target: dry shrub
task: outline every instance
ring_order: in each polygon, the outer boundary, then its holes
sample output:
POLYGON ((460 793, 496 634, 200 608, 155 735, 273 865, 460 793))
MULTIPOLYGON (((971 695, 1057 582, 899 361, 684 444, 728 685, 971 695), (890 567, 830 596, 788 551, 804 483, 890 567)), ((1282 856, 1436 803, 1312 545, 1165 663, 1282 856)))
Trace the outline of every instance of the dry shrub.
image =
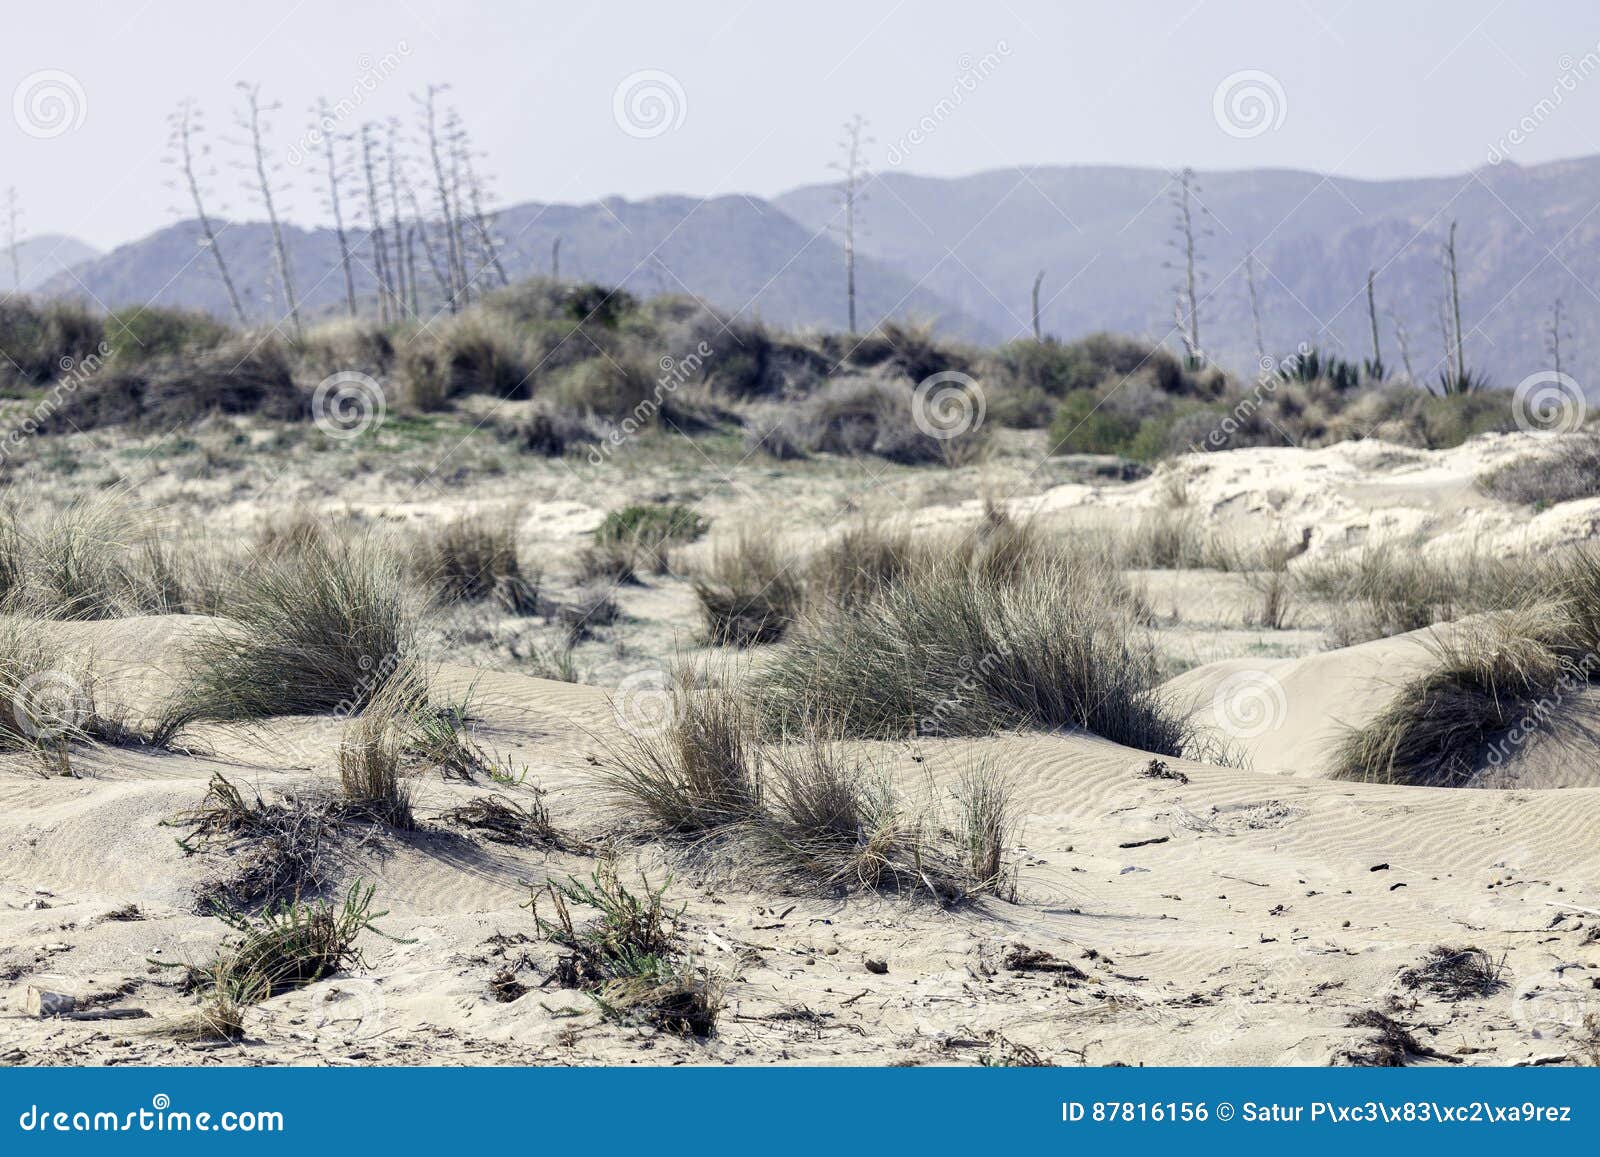
POLYGON ((1369 1008, 1352 1014, 1348 1022, 1349 1027, 1369 1030, 1370 1035, 1361 1046, 1340 1053, 1336 1061, 1358 1067, 1403 1067, 1418 1059, 1433 1059, 1448 1063, 1460 1063, 1460 1058, 1433 1049, 1423 1044, 1404 1026, 1385 1013, 1369 1008))
POLYGON ((1488 473, 1479 480, 1479 488, 1485 493, 1500 500, 1542 509, 1562 503, 1600 495, 1600 438, 1594 431, 1581 431, 1563 440, 1551 451, 1523 456, 1488 473))
POLYGON ((1431 950, 1422 962, 1402 970, 1398 977, 1400 984, 1409 989, 1422 989, 1449 1001, 1490 996, 1503 986, 1504 957, 1497 961, 1481 949, 1474 947, 1453 947, 1441 945, 1431 950))
POLYGON ((194 855, 213 848, 227 852, 229 873, 201 889, 201 901, 238 909, 264 903, 272 904, 319 892, 332 880, 335 859, 332 844, 341 817, 329 800, 310 795, 287 795, 270 804, 256 791, 249 798, 220 772, 214 774, 201 801, 169 822, 189 831, 177 841, 186 854, 194 855))
MULTIPOLYGON (((742 697, 720 688, 700 690, 701 673, 684 666, 673 671, 665 691, 671 702, 665 720, 658 725, 637 725, 627 737, 611 748, 596 777, 615 802, 661 831, 685 834, 712 832, 747 818, 757 806, 761 791, 756 713, 742 697)), ((621 719, 634 705, 622 701, 616 705, 621 719)))
POLYGON ((519 846, 565 847, 566 842, 552 824, 548 811, 542 800, 542 792, 535 789, 534 798, 527 807, 502 796, 492 795, 443 812, 440 818, 452 824, 482 833, 485 838, 498 843, 519 846))
POLYGON ((1336 617, 1330 641, 1338 647, 1410 632, 1476 612, 1512 608, 1526 604, 1533 597, 1547 597, 1538 592, 1525 564, 1475 551, 1444 557, 1422 553, 1420 543, 1395 541, 1369 544, 1355 553, 1302 564, 1294 573, 1300 593, 1331 603, 1336 617))
POLYGON ((689 838, 691 850, 721 859, 742 874, 755 873, 779 885, 794 884, 830 895, 858 890, 925 896, 948 906, 984 893, 1007 894, 1013 889, 1006 851, 1014 825, 1009 791, 988 768, 971 769, 963 775, 956 790, 957 814, 952 824, 932 804, 910 800, 895 790, 888 773, 835 738, 816 731, 763 746, 756 713, 745 696, 723 689, 695 691, 681 670, 674 681, 670 714, 660 726, 610 749, 595 776, 620 809, 660 834, 689 838))

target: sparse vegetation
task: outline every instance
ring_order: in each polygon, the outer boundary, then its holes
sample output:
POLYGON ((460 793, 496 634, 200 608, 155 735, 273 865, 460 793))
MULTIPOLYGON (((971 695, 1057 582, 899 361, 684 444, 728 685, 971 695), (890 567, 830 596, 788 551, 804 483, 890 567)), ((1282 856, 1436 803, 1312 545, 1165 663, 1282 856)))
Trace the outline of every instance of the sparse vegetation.
POLYGON ((190 1030, 197 1035, 237 1038, 242 1028, 242 1008, 280 993, 311 984, 362 960, 355 941, 366 931, 386 936, 373 925, 387 913, 371 913, 372 885, 353 884, 340 907, 321 902, 290 902, 267 907, 257 919, 219 907, 217 915, 236 933, 211 963, 194 970, 193 983, 203 991, 202 1006, 190 1030))
POLYGON ((1504 958, 1497 960, 1478 947, 1455 947, 1440 945, 1431 950, 1421 963, 1402 970, 1398 978, 1401 985, 1408 989, 1422 989, 1448 1001, 1487 997, 1503 987, 1504 958))
POLYGON ((1488 740, 1514 726, 1531 703, 1565 677, 1581 679, 1581 675, 1561 653, 1558 613, 1546 605, 1458 624, 1452 634, 1429 641, 1433 659, 1430 671, 1406 683, 1372 722, 1347 734, 1335 753, 1336 774, 1342 778, 1423 786, 1452 787, 1472 784, 1480 771, 1488 740))
POLYGON ((1488 473, 1479 480, 1479 487, 1485 493, 1500 500, 1542 509, 1562 503, 1600 495, 1600 438, 1593 431, 1571 435, 1550 451, 1532 453, 1516 459, 1488 473))
POLYGON ((444 602, 476 602, 492 598, 510 613, 532 614, 538 609, 538 576, 526 572, 517 547, 515 518, 510 516, 497 520, 482 514, 461 515, 421 536, 415 559, 416 570, 444 602))

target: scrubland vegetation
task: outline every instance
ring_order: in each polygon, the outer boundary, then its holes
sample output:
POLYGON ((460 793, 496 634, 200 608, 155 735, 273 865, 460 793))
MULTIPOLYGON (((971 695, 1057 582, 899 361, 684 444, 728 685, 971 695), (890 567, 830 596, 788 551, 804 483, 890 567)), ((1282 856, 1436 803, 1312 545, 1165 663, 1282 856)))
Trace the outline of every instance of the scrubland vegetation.
POLYGON ((738 431, 751 451, 784 461, 816 454, 867 455, 902 464, 961 465, 979 459, 996 428, 1046 429, 1051 452, 1119 455, 1146 464, 1180 453, 1263 445, 1313 445, 1369 437, 1427 448, 1450 447, 1481 431, 1514 429, 1507 395, 1483 388, 1441 396, 1310 351, 1285 357, 1282 368, 1249 382, 1212 367, 1192 368, 1162 347, 1104 334, 1068 342, 1046 337, 983 350, 942 341, 927 328, 892 321, 860 336, 787 333, 670 296, 644 300, 602 286, 533 281, 492 292, 468 310, 423 324, 344 320, 309 329, 297 340, 272 332, 236 332, 206 316, 152 307, 99 316, 71 303, 10 299, 0 310, 0 347, 9 351, 0 388, 33 409, 36 428, 53 433, 124 425, 165 431, 208 414, 252 415, 293 424, 314 418, 316 385, 334 373, 359 373, 382 384, 384 405, 413 416, 447 411, 474 397, 519 403, 489 420, 510 445, 527 452, 604 460, 639 430, 662 429, 692 435, 738 431), (914 388, 933 373, 964 374, 987 419, 934 434, 918 418, 914 388))
MULTIPOLYGON (((16 497, 87 441, 106 463, 126 439, 187 440, 184 481, 226 482, 257 451, 339 446, 354 470, 391 471, 413 507, 394 517, 350 501, 342 512, 279 505, 247 526, 174 525, 97 474, 65 501, 0 506, 0 746, 32 771, 70 777, 94 744, 190 752, 222 736, 327 724, 338 739, 294 789, 269 790, 216 773, 202 797, 170 818, 182 853, 208 866, 196 900, 233 933, 184 983, 199 1002, 188 1036, 241 1040, 250 1007, 358 964, 374 897, 351 866, 368 851, 403 846, 454 856, 477 840, 564 861, 532 889, 530 934, 555 958, 544 981, 581 994, 603 1021, 697 1039, 717 1033, 738 969, 698 957, 678 890, 725 886, 841 903, 968 908, 978 919, 1029 898, 1018 868, 1023 816, 1006 769, 970 743, 1015 733, 1095 736, 1164 771, 1163 758, 1238 763, 1207 717, 1162 689, 1179 669, 1147 575, 1207 570, 1244 593, 1233 625, 1260 654, 1311 622, 1327 646, 1348 646, 1438 626, 1428 667, 1337 747, 1335 773, 1349 779, 1431 786, 1479 785, 1486 751, 1564 687, 1587 687, 1600 664, 1600 555, 1563 548, 1537 564, 1480 550, 1432 553, 1393 539, 1308 555, 1315 531, 1287 519, 1249 535, 1223 530, 1163 461, 1190 451, 1375 439, 1434 449, 1512 425, 1508 399, 1489 390, 1436 395, 1318 354, 1252 383, 1107 334, 969 349, 897 323, 861 335, 787 334, 670 297, 643 301, 596 286, 534 282, 502 290, 427 326, 338 322, 289 339, 160 309, 99 316, 69 305, 12 300, 0 308, 4 404, 41 433, 0 463, 16 497), (1011 437, 1048 457, 1113 456, 1081 467, 1111 485, 1158 470, 1151 503, 1094 531, 1024 516, 997 499, 935 527, 875 515, 865 502, 818 502, 801 534, 761 507, 728 519, 681 479, 684 458, 728 484, 728 463, 774 472, 845 462, 870 486, 908 474, 971 482, 1011 437), (604 814, 563 814, 520 762, 474 731, 474 696, 442 691, 438 663, 502 634, 513 670, 577 683, 592 662, 662 671, 662 718, 636 727, 621 696, 581 775, 604 814), (95 700, 35 727, 34 674, 63 671, 92 694, 92 657, 60 642, 54 628, 144 616, 193 615, 170 693, 147 719, 95 700), (573 506, 594 472, 615 470, 627 500, 597 505, 561 553, 531 541, 516 480, 454 503, 444 460, 494 450, 459 470, 499 479, 519 457, 581 481, 550 492, 573 506), (354 371, 378 385, 352 402, 380 415, 389 446, 427 445, 427 471, 381 462, 323 409, 323 380, 354 371), (947 370, 968 376, 953 396, 985 419, 942 430, 922 410, 919 384, 947 370), (675 600, 671 644, 635 642, 633 614, 646 599, 675 600), (666 442, 684 457, 636 482, 630 456, 666 442), (443 810, 427 799, 439 784, 497 789, 443 810), (663 865, 654 884, 620 866, 626 849, 663 865)), ((1502 464, 1477 482, 1484 495, 1538 510, 1595 494, 1595 446, 1584 435, 1502 464)), ((526 993, 513 961, 491 986, 498 1001, 526 993)))

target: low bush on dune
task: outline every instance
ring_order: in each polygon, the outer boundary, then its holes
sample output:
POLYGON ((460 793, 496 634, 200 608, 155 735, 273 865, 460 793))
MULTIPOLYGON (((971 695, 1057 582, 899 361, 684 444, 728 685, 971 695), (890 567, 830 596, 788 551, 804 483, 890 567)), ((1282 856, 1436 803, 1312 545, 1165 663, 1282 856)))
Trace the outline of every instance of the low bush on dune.
POLYGON ((1565 654, 1559 608, 1549 606, 1506 612, 1458 625, 1449 636, 1431 640, 1432 666, 1426 673, 1405 683, 1379 715, 1366 726, 1348 732, 1335 753, 1335 776, 1347 779, 1421 786, 1454 787, 1471 785, 1479 775, 1490 741, 1520 724, 1533 704, 1565 679, 1586 680, 1587 674, 1565 654))
POLYGON ((189 697, 197 718, 240 723, 276 715, 360 711, 394 679, 416 679, 416 626, 411 597, 399 562, 383 544, 368 536, 344 541, 320 536, 306 541, 297 549, 270 554, 258 550, 246 563, 227 622, 190 645, 186 658, 192 673, 189 697))
POLYGON ((1562 503, 1600 495, 1600 435, 1589 432, 1571 436, 1550 452, 1531 454, 1517 459, 1488 473, 1479 480, 1479 488, 1485 493, 1500 500, 1542 509, 1562 503))
POLYGON ((949 436, 936 436, 948 431, 937 421, 945 411, 933 412, 933 401, 920 416, 914 406, 913 383, 869 377, 854 377, 829 381, 804 401, 794 422, 793 433, 806 450, 853 456, 870 455, 905 465, 965 465, 980 458, 989 438, 986 425, 976 421, 977 397, 972 398, 971 421, 962 423, 958 408, 948 410, 952 420, 949 436))
POLYGON ((48 384, 88 359, 99 356, 105 336, 103 320, 81 305, 66 301, 38 301, 25 297, 8 297, 0 302, 0 377, 0 388, 16 389, 48 384))
POLYGON ((197 353, 173 355, 133 365, 109 364, 89 378, 39 423, 43 433, 60 433, 126 424, 166 431, 213 414, 252 415, 283 421, 300 421, 310 416, 311 395, 295 383, 292 350, 276 336, 246 336, 197 353))
POLYGON ((403 341, 398 361, 399 393, 403 405, 422 411, 441 409, 451 399, 479 393, 502 399, 525 399, 531 396, 538 366, 519 330, 491 312, 479 311, 453 317, 403 341))
POLYGON ((815 722, 847 736, 892 739, 916 735, 976 735, 1016 727, 1079 727, 1124 744, 1162 754, 1179 754, 1188 728, 1156 695, 1153 655, 1139 625, 1139 603, 1104 557, 1046 540, 1034 529, 1003 524, 942 552, 931 551, 897 579, 856 601, 822 603, 801 619, 760 677, 764 706, 780 728, 815 722))
POLYGON ((206 314, 196 311, 150 306, 138 306, 113 311, 105 317, 104 328, 108 362, 122 363, 198 353, 216 348, 233 336, 233 330, 206 314))
POLYGON ((564 882, 552 881, 534 892, 530 902, 539 936, 564 950, 553 975, 560 986, 585 991, 605 1019, 626 1024, 646 1024, 677 1035, 704 1037, 711 1036, 724 1003, 724 984, 716 974, 689 959, 681 943, 682 909, 670 910, 664 900, 666 885, 654 888, 643 876, 637 894, 622 884, 613 862, 606 859, 587 881, 573 876, 564 882), (592 908, 597 914, 588 922, 578 923, 571 912, 575 908, 592 908))
POLYGON ((636 729, 608 753, 595 777, 609 796, 631 814, 663 833, 694 835, 712 832, 749 819, 758 807, 761 793, 758 714, 744 698, 719 688, 700 690, 701 674, 692 668, 675 668, 667 687, 668 711, 660 726, 636 729))
POLYGON ((609 512, 594 532, 592 544, 579 553, 578 568, 580 581, 606 579, 615 582, 631 582, 642 572, 668 573, 670 549, 675 545, 695 541, 704 535, 710 523, 690 507, 674 503, 640 503, 609 512))
POLYGON ((370 911, 374 887, 357 882, 340 905, 292 902, 269 908, 255 919, 224 908, 217 912, 234 934, 211 963, 191 970, 190 985, 203 993, 201 1009, 188 1027, 188 1034, 206 1038, 238 1039, 244 1029, 240 1017, 245 1007, 328 977, 362 960, 356 943, 363 932, 387 935, 373 925, 387 913, 370 911))

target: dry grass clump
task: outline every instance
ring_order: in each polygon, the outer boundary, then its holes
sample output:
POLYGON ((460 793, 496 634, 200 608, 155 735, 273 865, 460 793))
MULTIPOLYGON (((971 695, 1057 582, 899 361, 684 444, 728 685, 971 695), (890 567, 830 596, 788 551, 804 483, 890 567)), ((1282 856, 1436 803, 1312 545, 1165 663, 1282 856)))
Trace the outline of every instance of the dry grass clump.
POLYGON ((397 559, 376 540, 365 536, 347 542, 323 536, 308 538, 296 549, 271 555, 255 551, 241 576, 238 601, 228 609, 232 622, 192 643, 186 657, 194 674, 189 693, 195 717, 237 723, 278 715, 360 711, 392 681, 415 678, 416 628, 412 600, 397 559))
POLYGON ((981 764, 963 771, 955 791, 959 821, 956 829, 971 890, 1015 898, 1015 868, 1007 857, 1017 834, 1018 822, 1013 789, 991 765, 981 764))
MULTIPOLYGON (((710 833, 749 818, 760 803, 761 793, 758 718, 745 698, 720 688, 700 690, 698 673, 682 666, 674 671, 665 690, 671 701, 666 720, 658 726, 641 726, 610 751, 596 778, 615 800, 662 832, 682 834, 710 833)), ((627 713, 630 704, 618 703, 619 712, 627 713)))
POLYGON ((955 790, 956 816, 948 823, 936 808, 903 797, 884 770, 838 741, 817 731, 764 745, 759 738, 760 722, 747 697, 727 689, 692 691, 681 674, 674 686, 670 715, 661 726, 611 750, 596 777, 618 806, 661 834, 691 838, 693 848, 722 857, 738 870, 834 895, 856 890, 927 896, 946 906, 986 893, 1005 895, 1012 889, 1007 852, 1015 824, 1010 794, 989 768, 970 769, 955 790))
POLYGON ((799 613, 805 592, 793 559, 783 554, 771 540, 745 531, 730 545, 721 546, 714 554, 706 572, 693 581, 708 644, 714 646, 747 646, 777 642, 799 613))
POLYGON ((482 834, 485 838, 494 842, 517 846, 565 847, 567 843, 551 822, 548 810, 542 800, 542 793, 535 789, 534 799, 526 807, 506 797, 491 795, 440 813, 440 818, 447 822, 482 834))
POLYGON ((482 514, 463 514, 420 537, 415 558, 416 571, 442 602, 452 603, 481 601, 493 598, 512 614, 530 614, 537 611, 537 576, 526 573, 518 552, 515 517, 494 520, 482 514))
POLYGON ((587 881, 571 876, 566 882, 550 881, 529 899, 540 936, 566 950, 552 977, 564 987, 579 989, 590 995, 604 1018, 624 1023, 645 1023, 675 1035, 711 1036, 724 1002, 724 987, 718 976, 684 958, 679 930, 683 909, 671 912, 663 902, 667 884, 655 889, 641 876, 641 893, 631 892, 619 879, 614 862, 605 859, 587 881), (574 920, 571 909, 578 906, 595 909, 597 916, 581 926, 574 920), (538 912, 541 901, 549 903, 553 918, 547 921, 538 912))
POLYGON ((1430 640, 1435 662, 1427 673, 1406 683, 1385 709, 1365 727, 1349 731, 1335 754, 1335 775, 1345 779, 1427 786, 1455 787, 1471 784, 1478 774, 1485 747, 1494 736, 1515 726, 1531 703, 1566 678, 1585 679, 1585 675, 1562 652, 1560 609, 1546 606, 1507 612, 1460 624, 1450 636, 1430 640))
POLYGON ((408 831, 415 827, 410 786, 406 781, 403 757, 408 729, 402 706, 386 691, 348 724, 336 755, 341 791, 348 808, 393 828, 408 831))
POLYGON ((847 603, 868 595, 897 580, 915 566, 920 548, 909 529, 865 521, 846 528, 813 553, 804 571, 806 597, 811 600, 847 603))
POLYGON ((1531 594, 1543 596, 1530 582, 1526 565, 1477 553, 1442 558, 1421 553, 1418 543, 1387 542, 1368 544, 1358 552, 1302 565, 1294 574, 1301 593, 1331 603, 1337 615, 1329 640, 1337 647, 1414 631, 1474 612, 1512 608, 1528 603, 1531 594))
POLYGON ((1564 439, 1552 452, 1531 454, 1517 459, 1486 474, 1478 482, 1479 489, 1495 498, 1540 509, 1600 494, 1600 438, 1594 431, 1583 431, 1564 439))
POLYGON ((1105 558, 1046 538, 1033 528, 1002 524, 953 548, 928 552, 897 579, 852 602, 822 602, 799 621, 759 679, 763 700, 778 727, 798 728, 810 722, 855 738, 903 738, 909 735, 977 735, 1014 727, 1081 727, 1116 741, 1160 754, 1179 754, 1188 733, 1187 725, 1156 696, 1154 655, 1140 628, 1138 602, 1105 558))
POLYGON ((1120 566, 1130 569, 1172 570, 1203 569, 1226 571, 1241 569, 1247 564, 1238 551, 1202 525, 1200 520, 1190 512, 1179 510, 1159 510, 1144 515, 1128 530, 1115 538, 1116 556, 1120 566))
POLYGON ((1398 978, 1400 984, 1409 989, 1422 989, 1449 1001, 1490 996, 1503 986, 1504 957, 1497 961, 1481 949, 1474 947, 1453 947, 1441 945, 1431 950, 1422 962, 1402 970, 1398 978))
POLYGON ((999 808, 999 814, 987 816, 968 807, 964 833, 951 831, 931 808, 919 806, 896 790, 888 774, 839 744, 814 738, 773 746, 763 768, 764 806, 745 831, 745 851, 756 870, 779 880, 797 880, 829 896, 857 891, 925 897, 944 907, 954 905, 980 894, 1000 890, 1006 871, 1000 863, 989 863, 988 836, 972 829, 972 821, 996 820, 1005 828, 1004 799, 997 793, 979 807, 999 808))

